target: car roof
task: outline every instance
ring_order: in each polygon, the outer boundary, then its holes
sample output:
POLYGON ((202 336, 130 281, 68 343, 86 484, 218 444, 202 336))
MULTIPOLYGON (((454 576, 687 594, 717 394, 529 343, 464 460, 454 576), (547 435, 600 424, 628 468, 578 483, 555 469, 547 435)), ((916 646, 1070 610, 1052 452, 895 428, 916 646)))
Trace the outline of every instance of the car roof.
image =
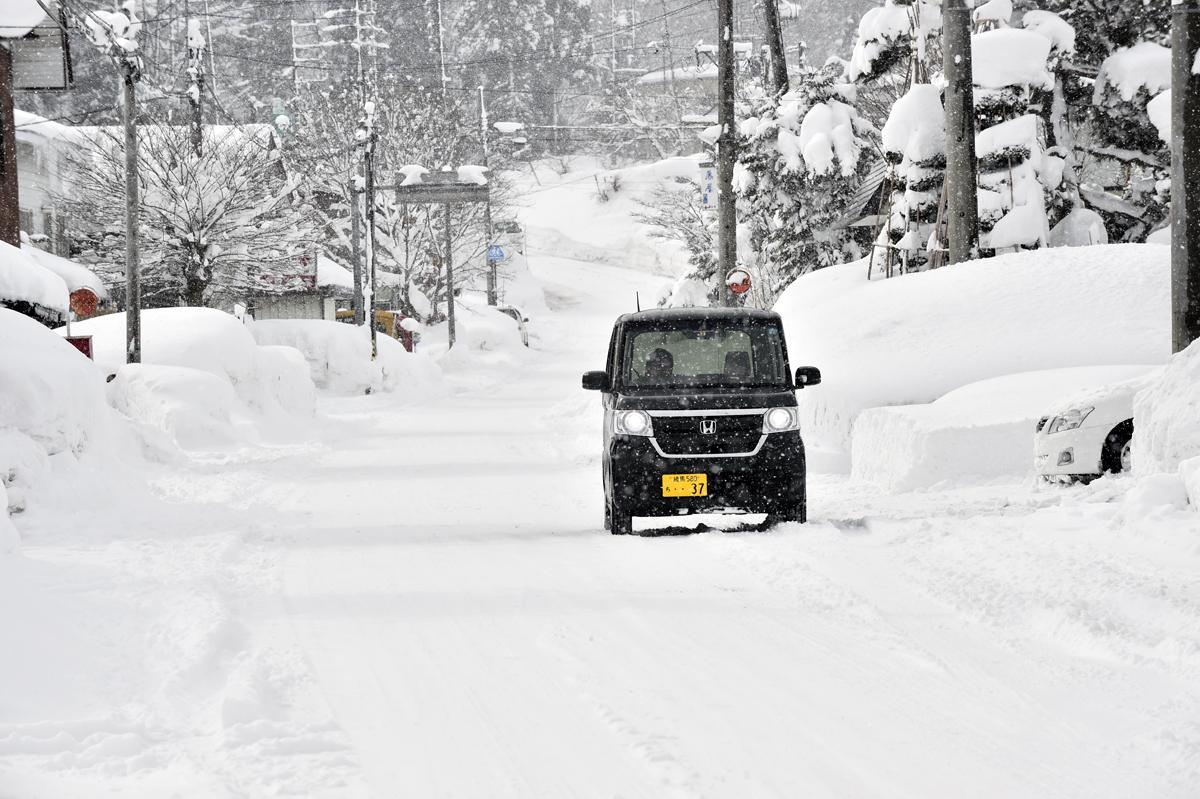
POLYGON ((617 318, 617 324, 644 323, 667 323, 680 321, 731 320, 780 321, 780 316, 776 312, 750 308, 702 307, 647 310, 624 314, 617 318))

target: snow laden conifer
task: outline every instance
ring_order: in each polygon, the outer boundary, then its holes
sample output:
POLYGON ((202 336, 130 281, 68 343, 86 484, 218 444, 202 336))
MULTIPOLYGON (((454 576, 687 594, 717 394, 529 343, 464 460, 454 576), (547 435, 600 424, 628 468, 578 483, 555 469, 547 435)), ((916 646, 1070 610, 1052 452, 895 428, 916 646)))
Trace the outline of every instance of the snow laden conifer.
POLYGON ((896 102, 881 132, 881 148, 889 168, 889 180, 892 190, 885 213, 885 221, 871 255, 871 273, 877 275, 889 275, 921 268, 928 260, 926 249, 936 223, 946 164, 945 149, 944 112, 938 87, 927 83, 916 83, 896 102))
POLYGON ((1171 84, 1171 50, 1150 40, 1116 50, 1101 63, 1093 94, 1090 152, 1095 158, 1112 166, 1116 176, 1106 181, 1106 190, 1094 190, 1087 195, 1088 202, 1101 213, 1114 237, 1127 241, 1142 241, 1167 215, 1170 160, 1169 150, 1159 131, 1161 123, 1170 118, 1169 88, 1171 84), (1151 116, 1153 111, 1160 112, 1159 126, 1151 116))
POLYGON ((874 130, 853 106, 853 88, 843 82, 841 68, 833 63, 820 69, 807 69, 800 73, 796 88, 778 99, 763 94, 748 110, 740 125, 739 157, 735 169, 735 186, 742 220, 740 238, 745 238, 758 261, 756 271, 762 276, 768 301, 799 275, 862 255, 844 228, 836 229, 834 223, 846 213, 848 201, 868 162, 862 155, 874 130))

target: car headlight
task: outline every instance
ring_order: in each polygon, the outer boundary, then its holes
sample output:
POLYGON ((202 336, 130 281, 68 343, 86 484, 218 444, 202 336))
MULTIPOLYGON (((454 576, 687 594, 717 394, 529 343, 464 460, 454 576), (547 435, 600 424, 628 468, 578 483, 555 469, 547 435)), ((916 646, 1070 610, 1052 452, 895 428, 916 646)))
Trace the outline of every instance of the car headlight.
POLYGON ((1094 411, 1094 407, 1087 407, 1079 409, 1072 409, 1060 415, 1053 418, 1050 422, 1047 430, 1048 434, 1053 434, 1075 429, 1079 428, 1089 415, 1094 411))
POLYGON ((651 419, 646 412, 639 410, 627 410, 614 412, 614 433, 636 436, 653 436, 653 431, 651 419))
POLYGON ((763 418, 763 433, 771 433, 798 430, 799 426, 798 414, 795 408, 787 407, 776 407, 768 409, 763 418))

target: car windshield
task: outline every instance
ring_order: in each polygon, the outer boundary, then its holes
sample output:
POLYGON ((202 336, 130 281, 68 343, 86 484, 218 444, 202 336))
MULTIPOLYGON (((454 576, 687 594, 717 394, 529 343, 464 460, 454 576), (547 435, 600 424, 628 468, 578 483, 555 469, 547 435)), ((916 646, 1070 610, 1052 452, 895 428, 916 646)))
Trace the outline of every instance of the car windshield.
POLYGON ((781 333, 777 324, 754 320, 733 319, 711 320, 692 319, 651 326, 633 326, 625 336, 622 357, 622 381, 628 387, 638 388, 780 386, 787 384, 781 333))

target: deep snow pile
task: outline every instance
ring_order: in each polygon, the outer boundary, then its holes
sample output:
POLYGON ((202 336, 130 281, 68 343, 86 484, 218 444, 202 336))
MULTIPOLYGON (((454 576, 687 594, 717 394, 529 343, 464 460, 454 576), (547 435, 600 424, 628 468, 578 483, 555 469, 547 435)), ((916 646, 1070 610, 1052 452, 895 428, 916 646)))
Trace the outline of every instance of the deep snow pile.
POLYGON ((1169 355, 1169 249, 1161 245, 1131 244, 1039 250, 986 259, 883 281, 868 281, 865 262, 846 264, 802 276, 783 293, 774 308, 783 315, 792 365, 815 365, 824 371, 821 385, 798 393, 804 427, 817 444, 847 450, 853 421, 864 408, 930 402, 956 388, 994 376, 1074 366, 1163 363, 1169 355))
POLYGON ((448 329, 445 323, 432 327, 423 338, 423 345, 438 353, 439 363, 445 368, 462 371, 477 366, 507 366, 520 363, 531 357, 528 348, 524 346, 516 320, 489 305, 481 298, 465 295, 456 299, 456 340, 453 348, 446 350, 448 329))
POLYGON ((1135 432, 1133 443, 1133 455, 1136 472, 1140 475, 1177 472, 1184 481, 1193 506, 1200 511, 1200 340, 1170 359, 1160 379, 1136 396, 1134 406, 1135 432))
POLYGON ((1026 475, 1034 467, 1034 423, 1065 396, 1088 388, 1138 378, 1154 367, 1138 366, 1104 366, 1045 370, 997 377, 955 389, 931 403, 866 409, 854 423, 851 442, 851 476, 896 492, 1026 475))
MULTIPOLYGON (((313 387, 302 359, 281 349, 259 347, 245 325, 228 313, 208 308, 163 308, 142 311, 142 363, 188 368, 207 372, 229 383, 241 400, 263 414, 311 414, 313 410, 313 387)), ((72 325, 74 335, 92 335, 95 363, 107 374, 115 373, 125 363, 126 317, 121 313, 94 318, 72 325)))
POLYGON ((33 319, 0 307, 0 552, 12 550, 16 541, 14 529, 8 520, 8 509, 20 510, 25 506, 25 493, 40 479, 54 456, 76 457, 104 436, 107 414, 101 377, 75 348, 33 319))
POLYGON ((263 320, 254 322, 249 331, 260 345, 278 345, 299 351, 307 365, 312 381, 320 388, 335 393, 363 393, 366 389, 392 391, 413 395, 437 395, 441 390, 441 376, 433 363, 421 354, 409 354, 399 342, 382 333, 377 335, 377 360, 373 363, 370 357, 369 330, 365 327, 323 320, 263 320))

